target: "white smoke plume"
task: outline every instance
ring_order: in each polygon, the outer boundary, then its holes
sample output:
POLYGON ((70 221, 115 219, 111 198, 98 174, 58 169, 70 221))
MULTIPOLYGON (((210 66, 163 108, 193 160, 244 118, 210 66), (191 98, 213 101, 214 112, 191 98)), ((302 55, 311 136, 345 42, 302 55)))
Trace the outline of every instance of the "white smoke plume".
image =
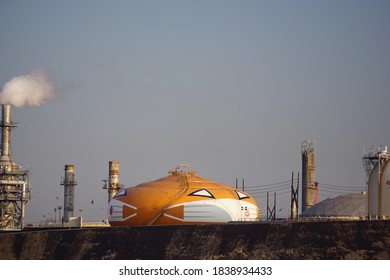
POLYGON ((8 104, 12 105, 16 107, 22 107, 27 104, 27 105, 38 106, 45 103, 54 96, 54 86, 48 78, 44 70, 38 69, 32 71, 27 75, 14 77, 10 81, 5 84, 1 93, 0 94, 0 104, 8 104))

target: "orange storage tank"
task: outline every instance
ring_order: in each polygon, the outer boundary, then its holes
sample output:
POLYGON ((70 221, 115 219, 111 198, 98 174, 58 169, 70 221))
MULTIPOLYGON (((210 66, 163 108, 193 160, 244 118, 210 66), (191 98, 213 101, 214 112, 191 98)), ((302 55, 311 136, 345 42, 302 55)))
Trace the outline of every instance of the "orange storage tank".
POLYGON ((196 224, 223 223, 231 221, 259 221, 259 209, 255 200, 246 192, 234 189, 226 185, 211 181, 198 176, 196 172, 190 171, 188 165, 182 166, 173 169, 169 172, 169 176, 150 182, 144 183, 122 190, 112 198, 109 204, 108 215, 110 226, 128 226, 161 225, 196 224))

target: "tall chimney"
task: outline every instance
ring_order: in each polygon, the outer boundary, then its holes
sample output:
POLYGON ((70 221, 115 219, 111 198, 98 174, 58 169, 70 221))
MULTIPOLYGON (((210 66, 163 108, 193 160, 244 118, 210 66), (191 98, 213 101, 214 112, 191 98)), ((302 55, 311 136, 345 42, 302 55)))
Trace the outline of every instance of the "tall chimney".
POLYGON ((74 216, 74 186, 78 185, 77 184, 75 180, 74 169, 74 165, 65 165, 65 175, 61 183, 64 187, 64 213, 63 220, 64 224, 69 222, 69 218, 74 216))
POLYGON ((117 194, 120 189, 119 180, 119 162, 117 161, 109 161, 109 172, 108 191, 108 202, 117 194))
POLYGON ((7 104, 3 105, 2 106, 2 114, 1 127, 2 133, 1 144, 0 165, 1 166, 11 166, 15 165, 11 156, 10 139, 12 127, 13 128, 17 126, 17 124, 13 123, 11 119, 11 105, 7 104))

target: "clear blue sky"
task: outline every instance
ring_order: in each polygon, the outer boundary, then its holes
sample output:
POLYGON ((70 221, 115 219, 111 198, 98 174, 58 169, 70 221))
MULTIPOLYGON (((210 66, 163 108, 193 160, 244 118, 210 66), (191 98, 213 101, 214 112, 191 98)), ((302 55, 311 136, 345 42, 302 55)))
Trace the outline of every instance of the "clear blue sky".
MULTIPOLYGON (((365 174, 361 159, 363 147, 390 145, 389 119, 390 87, 390 1, 106 1, 2 1, 0 5, 0 87, 15 76, 27 74, 33 69, 44 69, 56 87, 55 98, 40 107, 13 108, 12 117, 21 124, 12 134, 13 158, 17 164, 30 167, 33 200, 27 206, 26 221, 37 222, 62 203, 63 189, 59 184, 65 164, 74 164, 77 180, 75 208, 83 210, 84 220, 100 220, 105 217, 106 197, 101 180, 108 178, 108 160, 119 160, 121 165, 120 182, 129 186, 166 176, 169 169, 180 163, 188 163, 203 177, 233 186, 236 178, 245 178, 246 186, 265 185, 290 180, 292 171, 298 172, 301 168, 300 142, 305 139, 313 139, 317 141, 316 180, 323 184, 349 187, 354 191, 365 190, 365 174)), ((279 191, 278 208, 284 208, 279 214, 287 216, 290 196, 287 188, 279 191)), ((260 208, 264 208, 264 193, 256 193, 260 208)), ((336 194, 324 192, 320 199, 336 194)))

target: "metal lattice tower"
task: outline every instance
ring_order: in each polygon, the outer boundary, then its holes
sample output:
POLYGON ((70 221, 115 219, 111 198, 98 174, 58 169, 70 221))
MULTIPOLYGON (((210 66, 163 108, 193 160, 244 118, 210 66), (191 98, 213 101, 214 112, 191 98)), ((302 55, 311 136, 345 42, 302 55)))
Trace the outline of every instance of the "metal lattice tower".
POLYGON ((299 187, 299 171, 298 173, 297 186, 298 187, 294 188, 294 172, 292 172, 291 191, 291 214, 290 218, 293 219, 298 219, 298 205, 299 187))

